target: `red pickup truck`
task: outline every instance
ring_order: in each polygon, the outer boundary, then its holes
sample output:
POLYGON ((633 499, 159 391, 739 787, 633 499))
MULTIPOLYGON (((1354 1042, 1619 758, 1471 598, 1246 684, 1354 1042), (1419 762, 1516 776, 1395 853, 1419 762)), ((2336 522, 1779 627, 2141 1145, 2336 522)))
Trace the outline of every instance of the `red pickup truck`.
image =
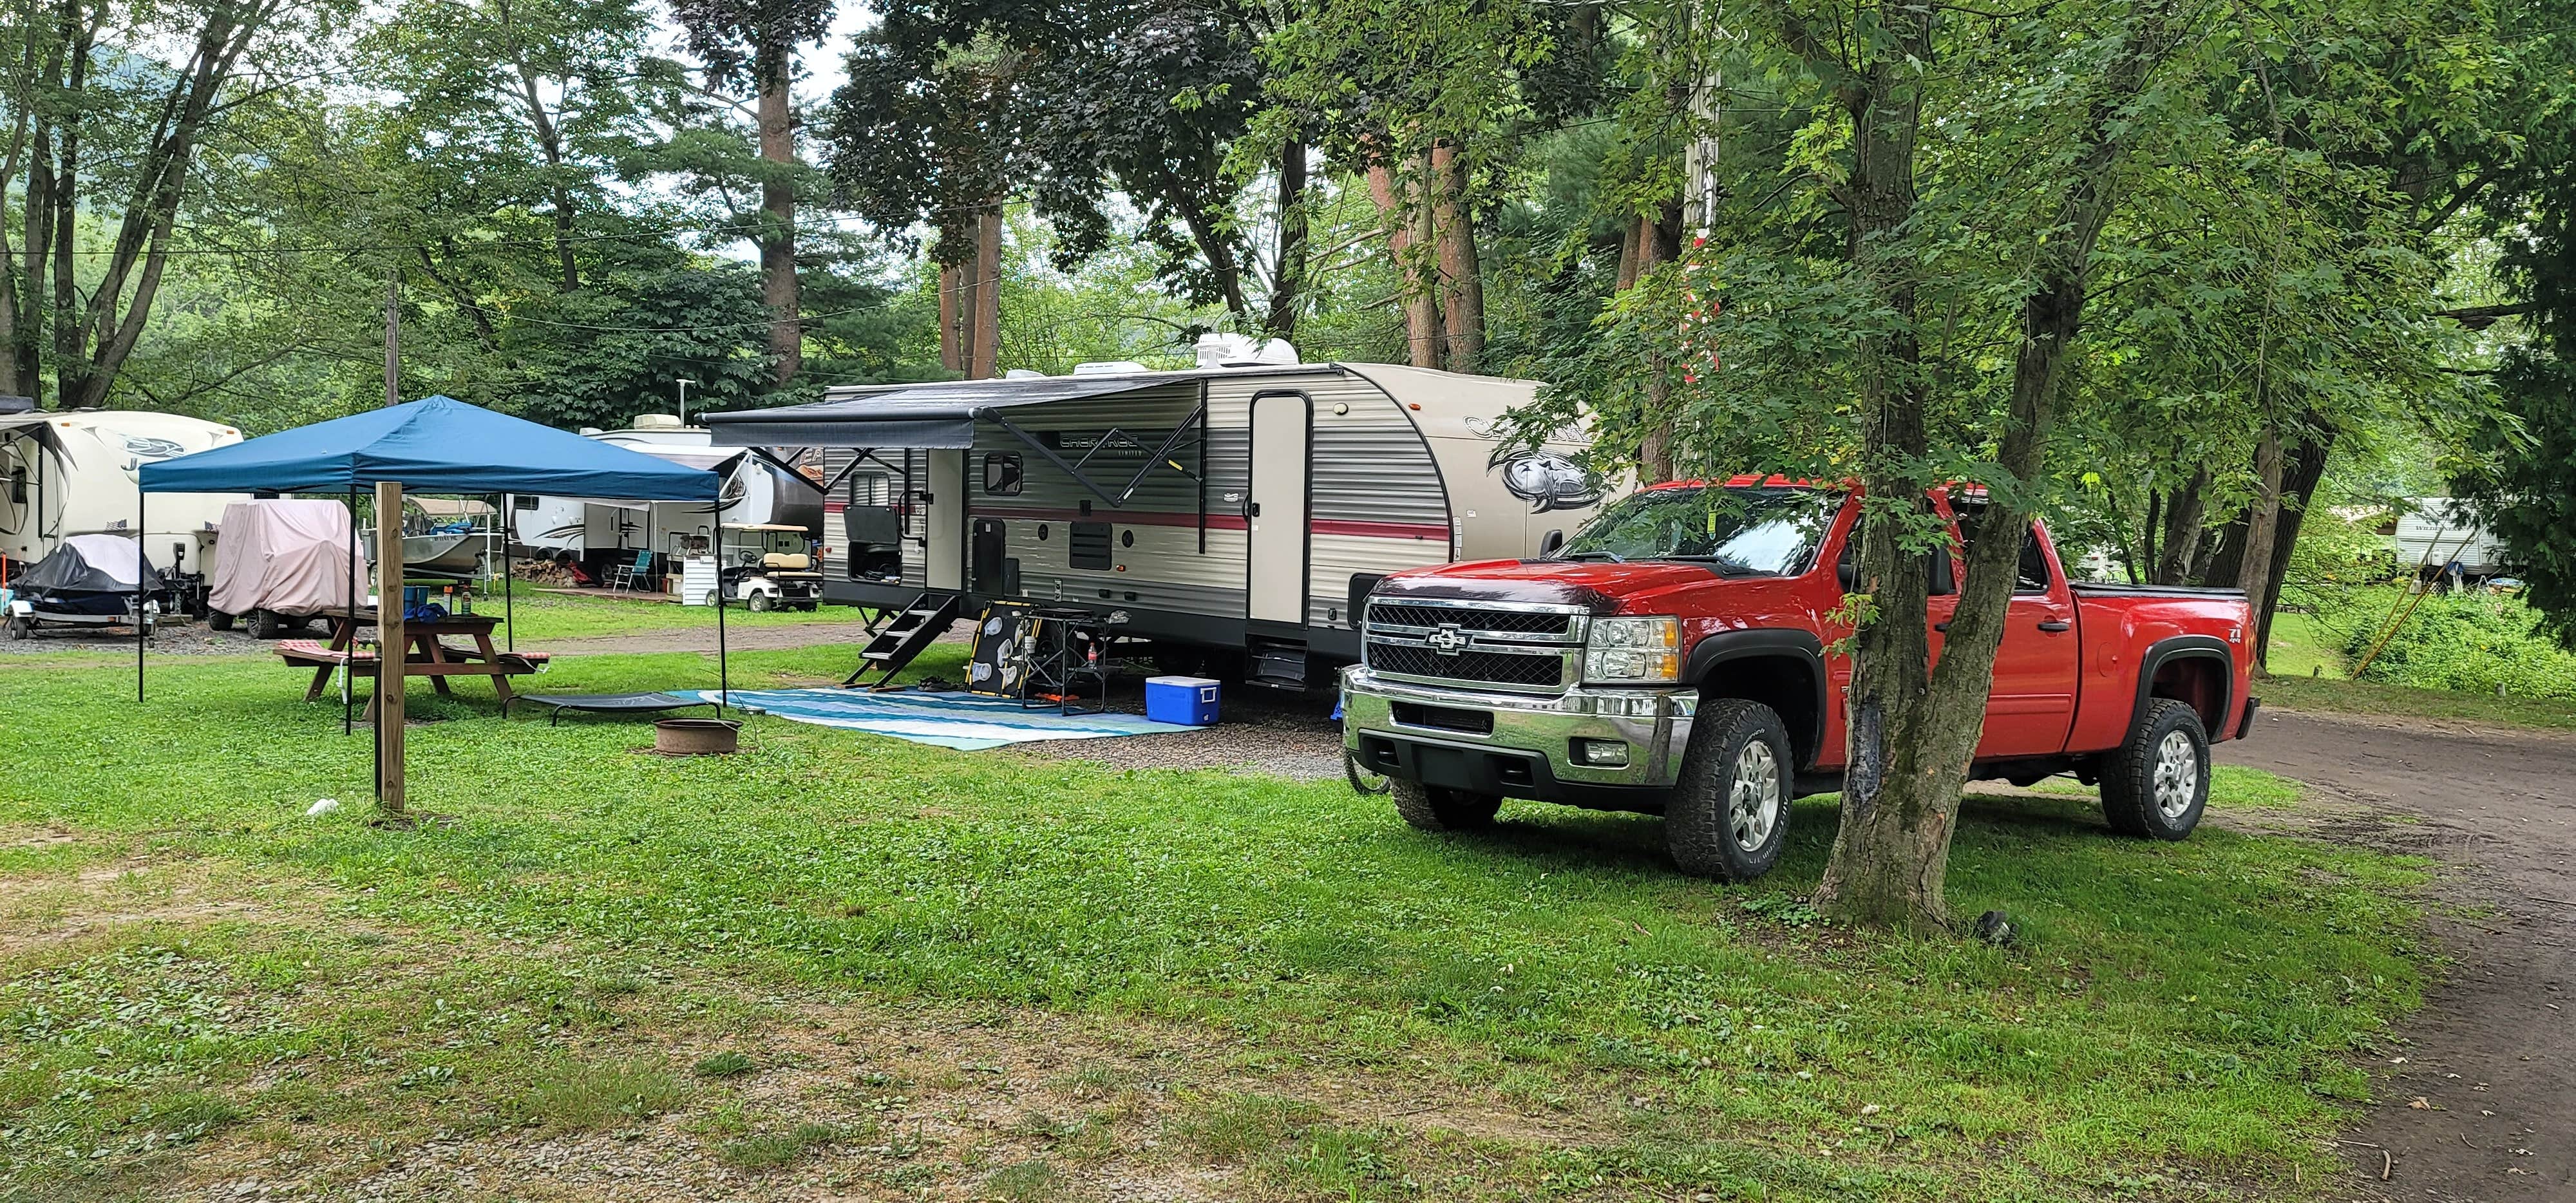
MULTIPOLYGON (((1684 871, 1733 881, 1758 877, 1777 861, 1795 796, 1841 789, 1850 659, 1832 650, 1849 632, 1832 618, 1851 580, 1858 498, 1850 489, 1744 477, 1654 486, 1607 506, 1548 559, 1465 563, 1386 577, 1366 599, 1362 663, 1343 671, 1344 743, 1359 765, 1389 777, 1396 807, 1413 826, 1444 831, 1489 823, 1504 796, 1665 815, 1668 848, 1684 871)), ((2249 605, 2239 591, 2071 582, 2046 531, 2036 523, 2022 555, 1972 775, 2026 784, 2066 772, 2099 787, 2108 824, 2122 833, 2178 841, 2196 827, 2208 796, 2209 744, 2249 730, 2249 605)), ((1930 640, 1937 657, 1964 565, 1947 549, 1933 558, 1930 640)), ((1982 499, 1944 491, 1933 499, 1956 538, 1974 539, 1982 499)))

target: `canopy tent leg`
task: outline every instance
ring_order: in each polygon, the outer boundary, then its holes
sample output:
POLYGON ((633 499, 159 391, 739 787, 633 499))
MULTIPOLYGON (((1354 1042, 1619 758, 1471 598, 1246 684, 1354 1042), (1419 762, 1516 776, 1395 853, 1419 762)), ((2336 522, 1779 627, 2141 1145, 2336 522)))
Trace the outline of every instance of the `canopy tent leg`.
POLYGON ((515 589, 514 558, 511 552, 511 530, 513 493, 501 493, 500 515, 503 561, 501 578, 505 610, 505 650, 515 654, 515 628, 513 602, 515 589))
POLYGON ((145 593, 144 580, 148 564, 145 550, 147 539, 145 530, 146 496, 139 488, 135 540, 137 555, 134 621, 136 636, 137 697, 138 704, 145 700, 144 664, 147 629, 145 618, 145 593))
POLYGON ((354 483, 348 491, 347 506, 350 523, 349 542, 348 594, 345 600, 346 657, 341 668, 341 688, 344 706, 344 736, 352 733, 354 704, 354 666, 357 647, 357 601, 360 587, 358 563, 360 554, 356 518, 358 491, 354 483))
POLYGON ((719 535, 717 574, 716 603, 720 685, 717 717, 721 718, 729 702, 729 669, 725 617, 725 599, 723 595, 721 545, 719 535))

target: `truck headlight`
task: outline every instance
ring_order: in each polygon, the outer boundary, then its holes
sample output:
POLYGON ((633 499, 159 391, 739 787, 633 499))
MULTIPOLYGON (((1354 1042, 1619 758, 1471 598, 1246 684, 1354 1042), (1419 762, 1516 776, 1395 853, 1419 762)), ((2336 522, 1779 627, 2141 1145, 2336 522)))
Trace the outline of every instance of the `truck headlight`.
POLYGON ((1585 682, 1595 684, 1649 684, 1677 682, 1680 671, 1678 618, 1672 616, 1594 618, 1585 650, 1585 682))

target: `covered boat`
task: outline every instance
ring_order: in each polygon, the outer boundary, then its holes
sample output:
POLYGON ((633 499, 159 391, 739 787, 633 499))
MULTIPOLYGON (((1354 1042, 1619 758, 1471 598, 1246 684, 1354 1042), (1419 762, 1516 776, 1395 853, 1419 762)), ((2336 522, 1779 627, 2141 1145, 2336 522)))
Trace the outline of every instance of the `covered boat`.
POLYGON ((137 619, 137 602, 141 603, 140 619, 147 634, 161 607, 155 596, 168 588, 161 575, 143 557, 137 541, 127 536, 91 534, 66 537, 34 568, 16 580, 8 605, 7 632, 11 638, 24 638, 44 625, 105 626, 132 625, 137 619))

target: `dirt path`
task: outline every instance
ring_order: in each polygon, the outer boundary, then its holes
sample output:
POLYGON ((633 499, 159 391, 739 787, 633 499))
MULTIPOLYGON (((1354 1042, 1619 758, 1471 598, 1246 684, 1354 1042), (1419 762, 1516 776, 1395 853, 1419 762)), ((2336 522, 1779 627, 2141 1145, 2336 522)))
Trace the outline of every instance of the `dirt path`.
POLYGON ((2440 923, 2452 970, 2373 1071, 2375 1102, 2345 1148, 2356 1169, 2354 1198, 2511 1203, 2576 1200, 2576 737, 2472 726, 2267 711, 2252 739, 2220 746, 2219 760, 2276 772, 2345 799, 2365 821, 2345 837, 2431 856, 2445 862, 2444 895, 2482 913, 2440 923))

